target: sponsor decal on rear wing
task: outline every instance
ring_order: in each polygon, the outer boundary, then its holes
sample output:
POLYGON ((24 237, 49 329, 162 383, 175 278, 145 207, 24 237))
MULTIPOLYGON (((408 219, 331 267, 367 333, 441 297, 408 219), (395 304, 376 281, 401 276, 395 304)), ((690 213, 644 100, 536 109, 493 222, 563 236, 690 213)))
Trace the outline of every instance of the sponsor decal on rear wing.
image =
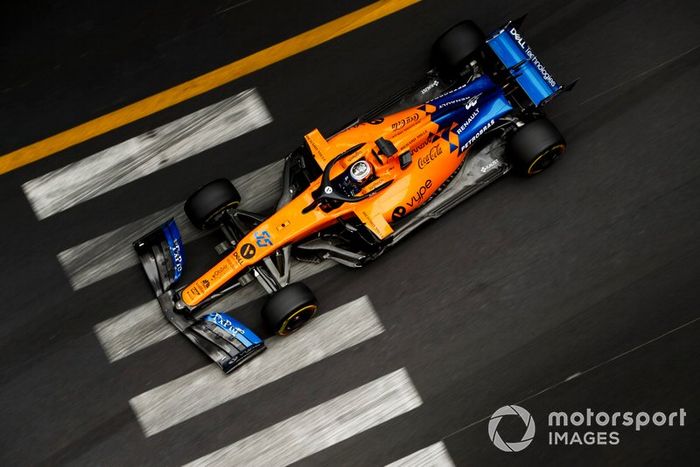
POLYGON ((487 44, 508 70, 535 106, 545 103, 561 92, 571 89, 574 83, 565 87, 557 83, 526 42, 518 28, 524 17, 518 20, 509 23, 487 40, 487 44))

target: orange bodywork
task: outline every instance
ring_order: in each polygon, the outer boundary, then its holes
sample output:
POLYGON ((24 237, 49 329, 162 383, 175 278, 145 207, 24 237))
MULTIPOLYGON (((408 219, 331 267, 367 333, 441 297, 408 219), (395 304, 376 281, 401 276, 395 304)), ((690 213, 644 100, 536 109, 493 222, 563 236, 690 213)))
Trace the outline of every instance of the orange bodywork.
POLYGON ((307 188, 243 238, 232 252, 182 291, 181 298, 187 306, 194 307, 248 267, 254 265, 280 248, 301 240, 337 222, 338 217, 345 219, 355 216, 381 240, 393 234, 391 223, 423 205, 458 168, 464 159, 464 153, 460 152, 458 136, 454 128, 442 129, 430 117, 436 108, 428 104, 410 108, 386 117, 355 125, 326 140, 317 129, 305 136, 307 144, 322 170, 331 159, 359 143, 366 143, 363 147, 337 162, 332 168, 331 177, 336 177, 350 165, 363 158, 370 163, 377 178, 360 191, 359 196, 389 181, 393 183, 373 196, 355 203, 346 202, 327 213, 319 205, 305 213, 301 212, 315 201, 312 193, 320 187, 320 177, 307 188), (376 155, 379 151, 374 142, 381 137, 392 142, 398 151, 390 157, 376 155), (399 155, 407 151, 412 153, 412 163, 404 169, 400 168, 399 155))

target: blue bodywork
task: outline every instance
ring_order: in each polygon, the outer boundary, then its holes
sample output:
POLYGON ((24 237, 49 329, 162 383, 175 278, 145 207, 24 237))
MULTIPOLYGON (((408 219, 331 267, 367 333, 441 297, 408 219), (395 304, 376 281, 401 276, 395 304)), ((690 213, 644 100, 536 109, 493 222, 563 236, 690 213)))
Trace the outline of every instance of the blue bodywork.
POLYGON ((246 348, 254 346, 262 343, 262 340, 251 330, 239 321, 227 314, 222 312, 216 312, 205 315, 202 320, 210 322, 230 334, 245 346, 246 348))
POLYGON ((181 235, 174 219, 171 219, 163 224, 161 228, 167 242, 173 267, 173 272, 172 283, 176 282, 181 277, 184 266, 184 250, 181 235))
POLYGON ((447 131, 451 131, 457 135, 459 140, 460 152, 468 148, 500 118, 514 109, 503 93, 502 89, 491 80, 488 76, 484 75, 467 84, 463 85, 428 102, 429 105, 436 106, 431 119, 447 131))
POLYGON ((487 43, 506 68, 508 68, 512 76, 536 106, 550 97, 561 88, 547 71, 543 65, 527 44, 519 31, 510 24, 487 40, 487 43))
POLYGON ((183 313, 176 304, 177 290, 173 284, 183 277, 184 261, 184 245, 178 228, 174 219, 170 219, 154 230, 134 242, 134 246, 166 318, 169 322, 220 366, 224 372, 228 373, 259 353, 265 350, 264 342, 251 330, 242 323, 226 313, 217 312, 198 317, 188 313, 183 313))

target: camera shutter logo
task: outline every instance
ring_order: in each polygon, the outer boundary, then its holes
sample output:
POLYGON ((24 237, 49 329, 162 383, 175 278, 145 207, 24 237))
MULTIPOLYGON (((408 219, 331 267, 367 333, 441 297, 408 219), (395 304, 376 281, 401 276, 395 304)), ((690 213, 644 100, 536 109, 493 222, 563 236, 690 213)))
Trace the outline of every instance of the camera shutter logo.
POLYGON ((534 420, 528 411, 521 407, 516 405, 509 405, 500 408, 493 413, 489 421, 488 428, 489 438, 496 447, 505 452, 518 452, 523 450, 531 444, 535 434, 535 424, 534 420), (525 433, 520 441, 510 442, 505 442, 501 437, 497 431, 498 426, 501 420, 505 416, 519 416, 526 427, 525 433))

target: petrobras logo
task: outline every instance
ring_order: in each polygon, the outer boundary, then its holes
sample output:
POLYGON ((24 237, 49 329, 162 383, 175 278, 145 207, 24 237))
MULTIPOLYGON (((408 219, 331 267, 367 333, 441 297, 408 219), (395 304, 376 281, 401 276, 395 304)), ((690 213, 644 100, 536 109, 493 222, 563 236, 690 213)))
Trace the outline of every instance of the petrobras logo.
POLYGON ((484 134, 490 127, 494 125, 495 121, 493 118, 490 122, 489 122, 483 127, 463 145, 460 150, 463 151, 473 144, 476 140, 484 134))
POLYGON ((531 49, 527 44, 522 36, 517 29, 513 27, 509 31, 511 35, 528 57, 530 61, 534 64, 542 76, 545 81, 552 87, 556 87, 557 83, 547 71, 544 66, 539 60, 531 49))
MULTIPOLYGON (((460 135, 476 117, 479 113, 480 109, 478 107, 468 118, 456 131, 457 134, 460 135)), ((468 106, 467 109, 469 108, 468 106)))

